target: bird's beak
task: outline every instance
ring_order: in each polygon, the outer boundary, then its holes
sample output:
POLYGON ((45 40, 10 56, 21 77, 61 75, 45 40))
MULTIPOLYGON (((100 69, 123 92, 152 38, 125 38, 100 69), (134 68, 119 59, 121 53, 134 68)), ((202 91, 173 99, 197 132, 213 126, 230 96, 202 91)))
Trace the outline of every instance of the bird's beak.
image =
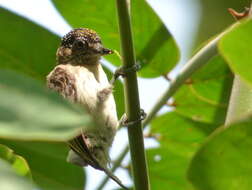
POLYGON ((112 54, 115 52, 113 50, 106 48, 102 48, 101 52, 99 52, 103 55, 107 55, 112 54))

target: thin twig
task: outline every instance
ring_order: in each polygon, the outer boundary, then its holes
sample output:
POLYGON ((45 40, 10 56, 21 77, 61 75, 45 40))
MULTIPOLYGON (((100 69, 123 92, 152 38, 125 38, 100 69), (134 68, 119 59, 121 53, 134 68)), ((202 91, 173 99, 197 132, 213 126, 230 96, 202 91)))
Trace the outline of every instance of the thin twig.
MULTIPOLYGON (((129 150, 129 149, 128 145, 121 153, 118 157, 114 163, 112 168, 111 169, 112 174, 118 167, 120 167, 121 164, 123 160, 127 154, 129 150)), ((103 190, 104 186, 105 186, 109 179, 109 178, 110 177, 106 176, 101 183, 97 188, 97 190, 103 190)))

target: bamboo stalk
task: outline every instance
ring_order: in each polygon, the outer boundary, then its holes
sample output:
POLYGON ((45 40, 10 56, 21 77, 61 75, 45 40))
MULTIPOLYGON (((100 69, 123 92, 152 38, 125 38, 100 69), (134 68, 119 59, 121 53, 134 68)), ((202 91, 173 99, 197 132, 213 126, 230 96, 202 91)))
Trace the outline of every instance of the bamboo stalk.
MULTIPOLYGON (((131 155, 132 171, 134 183, 134 188, 137 190, 148 190, 150 189, 146 158, 145 154, 143 134, 141 120, 128 127, 128 134, 130 151, 131 155)), ((119 23, 119 27, 121 43, 122 58, 123 66, 125 69, 133 67, 135 63, 135 59, 133 41, 132 35, 130 15, 129 10, 129 3, 125 0, 116 0, 117 6, 117 10, 119 23)), ((124 79, 124 91, 125 95, 126 115, 129 121, 136 121, 141 117, 140 109, 139 94, 138 89, 137 76, 135 72, 130 72, 132 73, 128 73, 124 79)))

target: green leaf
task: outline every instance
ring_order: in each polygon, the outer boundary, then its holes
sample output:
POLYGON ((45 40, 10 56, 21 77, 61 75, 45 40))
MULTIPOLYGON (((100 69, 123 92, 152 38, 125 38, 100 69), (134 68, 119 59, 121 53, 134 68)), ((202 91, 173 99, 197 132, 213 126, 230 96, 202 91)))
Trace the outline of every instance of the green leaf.
POLYGON ((5 138, 28 140, 39 140, 62 141, 68 140, 74 137, 83 126, 90 124, 90 118, 82 109, 78 109, 62 98, 57 94, 46 90, 41 83, 39 83, 28 77, 23 76, 16 73, 5 70, 0 70, 0 113, 0 137, 5 138))
POLYGON ((194 120, 197 120, 203 122, 221 124, 224 122, 232 84, 233 77, 225 63, 225 62, 220 56, 216 56, 204 67, 194 74, 188 83, 183 86, 175 95, 175 103, 176 107, 175 111, 194 120))
POLYGON ((190 160, 205 138, 209 133, 211 133, 216 126, 204 123, 194 121, 180 115, 174 112, 171 112, 155 118, 151 124, 151 133, 160 135, 159 141, 160 147, 153 149, 147 150, 147 156, 149 165, 151 186, 153 190, 167 189, 178 190, 190 190, 192 189, 190 185, 186 179, 186 171, 188 167, 190 160))
POLYGON ((140 73, 139 73, 141 77, 147 77, 151 78, 166 74, 175 66, 179 59, 179 51, 177 46, 173 38, 170 33, 150 6, 145 0, 138 1, 132 1, 132 20, 134 41, 136 53, 137 62, 142 65, 142 69, 140 73))
POLYGON ((10 141, 4 140, 0 140, 0 143, 7 145, 20 155, 24 157, 28 161, 33 177, 34 182, 40 186, 44 190, 79 190, 83 188, 85 181, 85 177, 84 173, 83 168, 75 166, 71 164, 66 162, 66 157, 69 149, 64 143, 34 142, 10 141))
MULTIPOLYGON (((8 38, 1 38, 0 41, 1 45, 0 50, 0 68, 8 68, 12 69, 28 74, 34 78, 42 79, 44 82, 46 76, 53 68, 56 62, 55 58, 55 54, 60 41, 58 37, 39 26, 25 19, 5 10, 0 8, 0 20, 4 30, 0 30, 0 34, 4 36, 8 36, 12 41, 8 40, 8 38)), ((114 94, 117 105, 118 116, 122 115, 124 110, 123 95, 123 88, 121 82, 116 82, 114 94)), ((107 74, 109 79, 112 78, 112 72, 106 68, 104 68, 107 74)))
POLYGON ((1 46, 0 49, 0 68, 10 68, 20 72, 23 72, 33 77, 41 79, 45 79, 45 77, 53 67, 55 64, 55 55, 57 47, 59 43, 59 38, 55 35, 39 26, 0 7, 0 21, 1 25, 0 36, 1 36, 0 41, 1 46))
POLYGON ((251 74, 252 70, 251 66, 252 54, 252 45, 251 47, 252 41, 251 37, 252 29, 252 20, 248 20, 248 21, 243 22, 238 26, 234 28, 223 37, 219 43, 219 49, 221 54, 225 59, 229 65, 231 69, 243 79, 251 84, 252 84, 252 76, 251 74))
POLYGON ((225 189, 234 190, 250 190, 252 185, 252 163, 251 165, 252 155, 251 149, 252 143, 252 121, 250 118, 249 120, 233 125, 229 128, 225 130, 221 129, 210 138, 208 140, 201 148, 194 157, 191 163, 190 167, 188 171, 188 176, 193 185, 199 190, 221 190, 225 189))
POLYGON ((206 40, 210 38, 210 37, 219 33, 235 21, 233 17, 229 14, 228 9, 228 8, 232 8, 238 11, 243 11, 245 7, 249 7, 249 1, 245 0, 220 0, 222 1, 216 0, 200 0, 201 8, 202 8, 201 12, 205 14, 201 14, 200 18, 200 22, 199 29, 197 36, 197 43, 201 43, 206 40))
POLYGON ((10 162, 9 163, 18 175, 22 176, 26 176, 30 178, 32 177, 31 174, 30 169, 25 159, 18 155, 14 154, 13 150, 9 149, 8 147, 1 144, 0 145, 0 158, 8 162, 10 162))
MULTIPOLYGON (((132 20, 136 53, 137 61, 138 63, 142 64, 143 68, 140 72, 140 76, 145 77, 156 77, 169 72, 171 68, 175 65, 179 58, 178 48, 174 40, 168 30, 164 26, 158 17, 146 2, 145 0, 140 1, 132 1, 132 20), (146 30, 148 27, 148 33, 146 30)), ((106 47, 119 50, 120 46, 119 36, 116 19, 117 18, 115 5, 115 1, 110 0, 105 2, 101 1, 77 0, 73 2, 65 0, 53 0, 53 2, 60 12, 72 26, 76 28, 81 27, 87 27, 96 30, 100 35, 106 47)), ((116 65, 120 65, 120 59, 115 55, 105 57, 116 65)))
POLYGON ((19 176, 13 168, 9 163, 1 159, 0 160, 0 189, 7 190, 32 190, 36 189, 35 185, 34 185, 28 181, 28 180, 23 177, 19 176))

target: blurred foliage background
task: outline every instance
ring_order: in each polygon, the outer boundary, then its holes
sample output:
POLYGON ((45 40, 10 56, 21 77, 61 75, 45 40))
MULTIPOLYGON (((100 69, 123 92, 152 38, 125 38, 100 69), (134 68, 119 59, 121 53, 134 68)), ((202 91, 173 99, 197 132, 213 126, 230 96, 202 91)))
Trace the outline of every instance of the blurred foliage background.
POLYGON ((244 7, 250 7, 250 1, 248 0, 220 0, 222 1, 214 0, 200 0, 199 3, 201 3, 202 8, 201 13, 201 20, 199 25, 199 29, 196 41, 196 44, 202 43, 210 37, 215 35, 220 32, 231 24, 234 23, 234 18, 229 14, 227 10, 228 8, 232 8, 237 11, 239 12, 243 12, 244 11, 244 7))
MULTIPOLYGON (((37 188, 45 190, 79 190, 86 186, 86 174, 81 168, 68 164, 65 160, 68 148, 64 142, 76 135, 82 126, 90 122, 89 116, 77 106, 72 105, 57 95, 45 89, 45 77, 55 65, 55 53, 60 41, 60 37, 43 27, 1 6, 0 1, 0 99, 0 163, 0 189, 5 189, 8 185, 13 184, 11 190, 33 189, 37 188)), ((238 149, 242 149, 248 164, 251 154, 246 151, 251 144, 250 139, 241 145, 234 146, 240 141, 251 136, 251 131, 244 127, 251 123, 243 123, 232 130, 223 133, 211 141, 205 142, 215 129, 224 124, 233 79, 233 75, 228 66, 226 57, 230 54, 223 45, 223 54, 213 57, 205 67, 191 77, 192 82, 182 86, 173 99, 173 105, 169 112, 165 111, 150 123, 150 133, 159 137, 154 139, 158 146, 147 150, 151 184, 152 190, 167 189, 178 190, 193 189, 192 183, 200 190, 236 189, 235 187, 246 190, 250 188, 251 166, 247 167, 241 164, 243 157, 235 156, 240 153, 238 149), (236 174, 232 167, 234 162, 240 167, 236 174), (225 181, 217 181, 224 175, 225 181), (234 138, 232 134, 241 134, 234 138), (243 167, 248 174, 243 174, 243 167), (189 181, 186 174, 189 173, 189 181)), ((132 20, 137 63, 142 64, 142 69, 139 73, 139 77, 147 79, 154 79, 160 80, 171 72, 185 52, 180 52, 174 36, 149 4, 143 0, 132 1, 132 20)), ((105 46, 119 51, 120 47, 115 6, 115 2, 111 0, 105 2, 100 0, 77 0, 73 1, 61 0, 51 0, 54 6, 71 27, 88 27, 97 31, 100 35, 105 46)), ((233 8, 238 11, 243 11, 244 7, 250 4, 250 0, 195 0, 199 5, 199 20, 193 45, 195 50, 207 40, 218 34, 234 22, 233 17, 228 13, 227 8, 233 8)), ((115 87, 115 95, 119 117, 123 114, 124 108, 122 83, 118 81, 115 87)), ((120 60, 116 54, 105 58, 115 66, 120 65, 120 60)), ((106 72, 110 78, 113 70, 106 67, 106 72)), ((124 167, 128 175, 131 179, 129 168, 124 167)), ((251 31, 249 27, 245 32, 245 36, 251 31)), ((192 11, 186 7, 180 11, 192 11)), ((185 18, 185 22, 196 22, 191 20, 185 18)), ((166 0, 159 0, 160 6, 166 0)), ((164 89, 169 87, 168 80, 164 89)), ((189 49, 188 52, 193 53, 194 49, 189 49)), ((111 190, 111 185, 106 188, 111 190)), ((158 96, 161 92, 155 92, 158 96)), ((130 165, 127 160, 125 164, 130 165)))

